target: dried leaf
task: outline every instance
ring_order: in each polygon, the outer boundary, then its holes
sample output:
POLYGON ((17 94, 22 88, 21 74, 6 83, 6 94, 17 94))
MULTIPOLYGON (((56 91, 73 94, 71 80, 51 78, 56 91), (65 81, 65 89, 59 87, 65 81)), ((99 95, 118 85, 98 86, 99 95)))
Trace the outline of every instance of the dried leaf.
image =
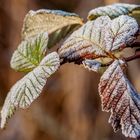
POLYGON ((29 11, 29 12, 26 16, 24 20, 24 22, 22 32, 22 37, 23 39, 27 39, 28 38, 36 35, 39 33, 48 32, 49 36, 49 39, 48 48, 50 48, 54 45, 64 37, 70 32, 76 28, 74 27, 78 27, 82 25, 83 24, 82 20, 79 16, 74 13, 71 13, 58 10, 47 10, 43 9, 41 10, 33 11, 29 11))
POLYGON ((91 20, 93 20, 100 16, 109 16, 111 18, 115 18, 121 15, 132 15, 133 17, 133 12, 134 12, 139 10, 140 12, 140 5, 130 4, 120 3, 116 3, 118 4, 114 4, 102 7, 96 8, 90 11, 88 15, 88 19, 91 20))
POLYGON ((132 17, 122 15, 122 16, 112 20, 107 16, 104 16, 100 17, 93 21, 89 21, 76 31, 72 33, 70 37, 66 40, 60 48, 59 50, 59 54, 61 58, 64 61, 69 61, 69 62, 73 61, 77 61, 87 59, 95 59, 99 62, 103 64, 109 63, 111 61, 120 56, 118 53, 122 46, 127 44, 133 41, 134 40, 138 30, 138 25, 135 19, 131 18, 132 17))
POLYGON ((140 136, 140 96, 136 91, 132 85, 126 77, 123 70, 124 66, 124 62, 121 60, 116 60, 111 64, 101 77, 99 85, 99 92, 101 97, 102 107, 103 111, 111 112, 111 117, 110 115, 109 123, 111 123, 115 131, 119 130, 121 127, 122 131, 122 132, 126 137, 137 138, 140 136))
POLYGON ((16 108, 20 108, 24 109, 26 108, 39 96, 45 85, 48 77, 50 77, 58 68, 60 64, 58 53, 54 52, 45 57, 41 62, 38 67, 37 67, 32 71, 30 72, 20 80, 12 87, 7 96, 3 107, 1 111, 1 128, 5 128, 4 127, 7 121, 7 119, 11 117, 15 111, 16 108))
POLYGON ((16 70, 17 71, 22 71, 26 72, 30 71, 34 68, 38 66, 40 62, 43 58, 45 55, 47 49, 48 39, 48 34, 46 33, 41 33, 43 34, 38 34, 38 35, 27 40, 22 41, 20 45, 18 47, 16 51, 14 52, 10 63, 12 68, 16 70))

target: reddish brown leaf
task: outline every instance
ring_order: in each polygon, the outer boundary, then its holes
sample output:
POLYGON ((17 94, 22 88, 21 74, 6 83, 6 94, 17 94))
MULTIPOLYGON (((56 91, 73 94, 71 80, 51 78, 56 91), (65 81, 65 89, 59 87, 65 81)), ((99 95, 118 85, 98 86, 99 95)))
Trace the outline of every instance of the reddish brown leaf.
POLYGON ((125 75, 122 68, 125 64, 122 60, 117 60, 113 62, 104 73, 101 78, 99 85, 99 91, 101 98, 102 103, 102 107, 103 111, 111 112, 111 117, 110 115, 109 123, 111 123, 115 131, 119 130, 121 127, 122 131, 122 132, 126 137, 137 138, 140 136, 140 96, 136 91, 132 85, 128 80, 125 75))

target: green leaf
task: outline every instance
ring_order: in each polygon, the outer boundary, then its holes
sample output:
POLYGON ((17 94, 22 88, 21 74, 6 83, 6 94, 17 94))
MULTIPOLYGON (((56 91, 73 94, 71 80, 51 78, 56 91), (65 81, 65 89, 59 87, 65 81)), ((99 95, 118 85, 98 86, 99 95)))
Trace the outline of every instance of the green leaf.
MULTIPOLYGON (((109 16, 111 18, 115 18, 121 15, 132 15, 133 18, 133 11, 135 14, 135 11, 139 11, 140 13, 140 5, 130 4, 120 3, 116 3, 118 4, 114 4, 102 7, 96 8, 90 11, 88 15, 88 19, 91 20, 93 20, 100 16, 109 16)), ((139 17, 140 19, 140 16, 139 17)))
POLYGON ((126 15, 122 15, 112 20, 107 16, 102 16, 93 21, 89 21, 84 25, 76 31, 71 34, 69 38, 65 41, 58 51, 61 59, 65 62, 70 62, 74 61, 75 62, 83 61, 86 59, 93 59, 102 64, 106 64, 119 57, 120 57, 120 52, 122 49, 121 47, 126 45, 134 41, 138 31, 138 25, 135 19, 132 18, 126 15))
POLYGON ((24 20, 24 22, 22 32, 22 37, 23 39, 27 39, 28 38, 36 35, 40 32, 48 32, 49 36, 49 39, 48 48, 50 48, 58 42, 67 35, 67 34, 75 29, 75 27, 78 27, 83 24, 82 19, 77 15, 73 13, 70 13, 58 10, 50 10, 40 9, 42 10, 34 11, 29 11, 29 12, 26 16, 24 20))
POLYGON ((52 52, 54 53, 49 54, 40 62, 39 66, 34 69, 34 70, 30 72, 26 75, 13 86, 9 92, 6 98, 5 102, 1 111, 1 128, 4 128, 8 118, 12 116, 17 108, 21 108, 24 109, 30 106, 31 103, 39 96, 43 89, 43 88, 45 85, 48 78, 49 77, 59 68, 60 64, 60 62, 58 54, 56 52, 52 52))
POLYGON ((34 68, 38 66, 40 62, 43 58, 45 55, 47 49, 48 39, 48 34, 46 33, 41 33, 34 37, 32 37, 27 40, 22 41, 20 45, 19 45, 17 49, 14 53, 13 55, 10 63, 12 68, 16 70, 17 71, 21 71, 26 72, 30 71, 34 68))

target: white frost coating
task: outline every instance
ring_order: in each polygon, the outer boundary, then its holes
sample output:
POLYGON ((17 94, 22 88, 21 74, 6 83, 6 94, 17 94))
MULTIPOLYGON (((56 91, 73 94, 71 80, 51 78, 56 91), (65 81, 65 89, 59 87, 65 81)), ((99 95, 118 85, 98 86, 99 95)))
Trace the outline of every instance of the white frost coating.
POLYGON ((104 26, 106 26, 108 22, 110 22, 111 21, 109 17, 107 16, 103 17, 98 18, 96 21, 89 21, 76 31, 71 34, 70 36, 63 44, 60 48, 59 50, 59 54, 61 58, 66 58, 70 60, 75 59, 83 55, 90 53, 90 54, 92 53, 96 55, 106 55, 104 48, 105 47, 102 47, 104 42, 103 41, 104 34, 102 30, 103 30, 104 26))
POLYGON ((121 15, 128 15, 132 12, 137 8, 140 8, 140 5, 130 4, 119 3, 111 5, 110 5, 97 8, 94 9, 89 12, 88 16, 89 20, 90 18, 91 20, 96 18, 96 17, 108 15, 109 17, 113 18, 117 17, 121 15))
POLYGON ((50 36, 53 41, 57 41, 62 38, 70 32, 70 30, 72 30, 76 27, 74 26, 78 26, 82 24, 82 19, 77 15, 73 13, 70 13, 59 10, 55 10, 39 9, 41 10, 34 11, 30 10, 26 16, 25 16, 23 25, 22 30, 22 39, 24 40, 30 37, 36 36, 37 34, 41 33, 48 32, 49 36, 52 33, 56 33, 55 36, 50 36), (64 28, 65 26, 65 30, 64 28), (59 34, 58 32, 59 30, 59 34), (73 28, 70 28, 71 27, 73 28), (55 39, 57 40, 54 40, 55 39))
MULTIPOLYGON (((63 44, 60 48, 58 52, 61 58, 70 61, 76 60, 80 58, 85 59, 87 58, 86 56, 90 55, 91 58, 87 57, 89 58, 87 59, 94 59, 97 57, 101 58, 101 57, 113 59, 116 58, 116 54, 115 56, 116 51, 122 50, 121 46, 122 47, 130 43, 136 39, 135 37, 138 31, 138 25, 135 19, 130 17, 126 15, 122 15, 117 18, 113 20, 112 20, 107 16, 102 16, 93 21, 89 21, 76 31, 71 34, 70 36, 63 44)), ((103 61, 100 63, 104 63, 104 59, 100 60, 103 61)))
POLYGON ((135 39, 134 35, 135 35, 139 28, 138 29, 138 25, 135 19, 125 15, 122 15, 115 19, 110 22, 105 28, 105 46, 107 51, 112 51, 116 50, 123 45, 126 45, 130 43, 135 39))
POLYGON ((14 112, 16 108, 22 108, 24 109, 28 107, 40 94, 43 89, 43 88, 46 83, 48 77, 49 77, 59 68, 60 64, 58 53, 54 52, 50 54, 49 54, 41 61, 40 65, 30 72, 20 80, 12 87, 7 96, 3 107, 1 111, 1 128, 3 128, 4 127, 7 120, 14 112))
POLYGON ((33 16, 37 13, 35 11, 31 10, 27 13, 29 14, 25 16, 25 20, 27 17, 28 16, 33 16))
POLYGON ((30 16, 34 16, 38 14, 55 14, 63 16, 77 16, 78 18, 78 15, 77 14, 64 11, 60 10, 56 10, 44 9, 40 9, 36 11, 32 10, 30 10, 27 15, 30 16))
POLYGON ((98 72, 100 67, 101 67, 101 63, 97 62, 99 61, 87 59, 82 62, 84 67, 88 69, 89 70, 96 72, 98 72))
POLYGON ((17 71, 30 71, 37 66, 38 66, 43 57, 44 57, 47 50, 48 38, 48 34, 49 33, 45 32, 41 34, 39 34, 36 36, 31 38, 27 38, 29 39, 27 40, 22 41, 20 45, 18 47, 13 54, 12 59, 11 57, 11 61, 10 63, 11 67, 17 71))
POLYGON ((16 109, 16 107, 12 104, 11 104, 10 100, 11 96, 12 95, 8 94, 5 100, 4 105, 4 106, 1 111, 1 120, 0 124, 1 128, 4 128, 6 124, 8 118, 12 116, 14 113, 16 109))
POLYGON ((121 60, 116 60, 111 64, 101 77, 99 85, 99 91, 101 98, 102 104, 102 108, 104 111, 111 112, 111 114, 109 120, 109 124, 110 122, 115 132, 121 128, 122 129, 122 133, 127 137, 134 138, 136 138, 140 137, 140 96, 136 91, 132 85, 128 80, 125 75, 122 69, 122 66, 123 68, 125 64, 126 63, 121 60))

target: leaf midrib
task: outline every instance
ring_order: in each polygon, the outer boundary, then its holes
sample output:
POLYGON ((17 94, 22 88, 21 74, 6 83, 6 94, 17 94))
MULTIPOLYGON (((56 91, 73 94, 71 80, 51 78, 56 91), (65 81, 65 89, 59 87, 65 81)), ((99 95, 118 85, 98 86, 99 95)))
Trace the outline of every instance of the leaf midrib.
POLYGON ((20 55, 24 57, 27 61, 33 65, 34 65, 34 67, 38 66, 39 65, 35 63, 27 56, 26 56, 18 50, 17 50, 20 55))
POLYGON ((99 46, 97 48, 99 47, 105 54, 111 58, 117 58, 113 55, 115 54, 111 54, 109 53, 104 49, 103 49, 101 45, 96 43, 93 41, 89 40, 89 39, 82 36, 83 37, 73 36, 77 38, 83 39, 90 42, 91 44, 95 44, 95 46, 99 46))

